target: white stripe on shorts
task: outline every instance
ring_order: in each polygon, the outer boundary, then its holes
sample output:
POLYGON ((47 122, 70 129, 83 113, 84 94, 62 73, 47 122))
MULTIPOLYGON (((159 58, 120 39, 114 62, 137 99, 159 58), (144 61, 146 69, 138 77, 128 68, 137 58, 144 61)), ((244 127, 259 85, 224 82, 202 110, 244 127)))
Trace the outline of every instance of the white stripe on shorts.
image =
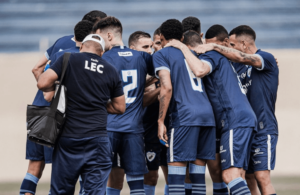
POLYGON ((171 131, 170 146, 170 162, 173 162, 174 161, 173 150, 174 135, 174 129, 173 127, 171 131))
POLYGON ((120 157, 118 153, 117 154, 117 166, 120 167, 121 167, 120 157))
POLYGON ((269 135, 267 135, 268 139, 267 141, 268 153, 268 170, 271 170, 271 136, 269 135))
POLYGON ((233 129, 230 130, 229 139, 229 144, 230 154, 231 166, 234 166, 233 151, 233 129))

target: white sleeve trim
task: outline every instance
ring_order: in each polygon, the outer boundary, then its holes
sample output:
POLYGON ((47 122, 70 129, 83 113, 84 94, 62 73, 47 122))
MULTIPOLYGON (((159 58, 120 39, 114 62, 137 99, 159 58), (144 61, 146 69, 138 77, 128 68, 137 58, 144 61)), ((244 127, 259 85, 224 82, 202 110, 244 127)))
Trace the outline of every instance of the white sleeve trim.
POLYGON ((212 71, 212 66, 210 62, 205 60, 200 59, 202 60, 201 61, 207 64, 210 68, 210 70, 208 74, 210 74, 212 71))
POLYGON ((260 68, 255 68, 260 71, 264 69, 265 66, 263 58, 262 59, 261 55, 257 54, 253 54, 260 58, 262 65, 262 67, 260 68))
POLYGON ((159 70, 166 70, 170 72, 170 69, 166 67, 162 66, 162 67, 155 68, 155 75, 158 79, 159 77, 157 73, 159 70))
POLYGON ((46 54, 44 54, 47 59, 49 60, 49 56, 47 52, 44 53, 46 54))

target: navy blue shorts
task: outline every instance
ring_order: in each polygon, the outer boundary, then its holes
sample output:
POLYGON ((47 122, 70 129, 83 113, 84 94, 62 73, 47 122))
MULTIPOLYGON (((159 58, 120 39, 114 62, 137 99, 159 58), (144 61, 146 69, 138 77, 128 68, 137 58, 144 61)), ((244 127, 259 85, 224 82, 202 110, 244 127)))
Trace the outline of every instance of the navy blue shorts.
POLYGON ((177 128, 172 128, 168 133, 168 142, 169 146, 168 151, 168 162, 178 162, 195 161, 196 159, 211 160, 215 160, 216 142, 215 127, 210 127, 188 126, 181 126, 177 128))
POLYGON ((68 194, 74 194, 75 186, 80 174, 82 179, 85 194, 95 194, 104 195, 106 192, 106 186, 108 178, 112 165, 112 149, 107 135, 104 135, 100 137, 72 138, 66 137, 60 137, 54 149, 53 157, 51 181, 51 195, 68 194))
POLYGON ((45 163, 52 163, 52 158, 53 148, 51 148, 37 144, 36 143, 31 141, 27 138, 26 147, 26 159, 34 161, 45 161, 45 163))
POLYGON ((274 134, 276 135, 263 135, 255 136, 252 145, 251 150, 251 154, 249 163, 249 167, 247 171, 247 173, 253 173, 257 171, 272 170, 274 170, 276 158, 276 148, 278 139, 278 135, 274 134))
POLYGON ((253 128, 236 128, 238 129, 234 129, 227 131, 222 132, 220 146, 220 152, 222 170, 228 169, 228 168, 232 167, 243 168, 247 170, 250 156, 250 152, 251 144, 253 137, 255 134, 253 128))
POLYGON ((118 167, 123 168, 126 174, 133 175, 142 175, 148 173, 148 170, 146 164, 144 148, 144 140, 143 133, 135 134, 131 133, 109 132, 108 133, 108 134, 114 155, 113 160, 113 167, 118 167))

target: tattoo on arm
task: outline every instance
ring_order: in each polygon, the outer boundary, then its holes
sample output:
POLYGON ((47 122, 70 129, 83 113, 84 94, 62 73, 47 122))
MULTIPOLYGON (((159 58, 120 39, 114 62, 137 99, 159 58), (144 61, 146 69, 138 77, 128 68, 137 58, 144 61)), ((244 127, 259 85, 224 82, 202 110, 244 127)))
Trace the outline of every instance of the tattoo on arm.
POLYGON ((244 61, 252 61, 250 62, 255 63, 260 60, 256 57, 252 55, 247 54, 234 49, 225 47, 223 46, 218 45, 216 46, 217 50, 218 50, 222 53, 235 53, 239 54, 239 55, 242 59, 244 61))
POLYGON ((159 119, 162 118, 165 105, 164 101, 165 97, 165 96, 164 94, 161 98, 160 96, 159 102, 160 102, 159 106, 160 104, 159 111, 159 119))

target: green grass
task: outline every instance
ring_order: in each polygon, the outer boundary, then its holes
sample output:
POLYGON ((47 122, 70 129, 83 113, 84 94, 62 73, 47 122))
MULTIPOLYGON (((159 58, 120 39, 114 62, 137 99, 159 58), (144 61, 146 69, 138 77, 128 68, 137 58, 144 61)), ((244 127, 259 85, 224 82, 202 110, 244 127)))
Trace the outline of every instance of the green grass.
MULTIPOLYGON (((299 195, 300 193, 300 176, 297 177, 295 176, 291 177, 272 177, 272 182, 276 190, 277 194, 278 195, 299 195)), ((0 183, 0 194, 3 195, 14 195, 19 194, 20 183, 12 182, 6 182, 8 183, 2 182, 4 183, 0 183)), ((36 194, 39 195, 47 195, 49 191, 50 187, 50 183, 39 183, 38 185, 36 194)), ((164 187, 165 183, 164 182, 163 177, 161 177, 156 188, 156 195, 163 195, 164 187)), ((208 195, 212 195, 212 183, 210 179, 211 178, 206 178, 207 189, 207 193, 208 195)), ((121 194, 123 195, 127 195, 129 194, 129 190, 128 186, 125 182, 124 185, 124 189, 123 189, 121 194)), ((79 189, 79 185, 77 185, 76 188, 75 194, 78 194, 79 189)))

